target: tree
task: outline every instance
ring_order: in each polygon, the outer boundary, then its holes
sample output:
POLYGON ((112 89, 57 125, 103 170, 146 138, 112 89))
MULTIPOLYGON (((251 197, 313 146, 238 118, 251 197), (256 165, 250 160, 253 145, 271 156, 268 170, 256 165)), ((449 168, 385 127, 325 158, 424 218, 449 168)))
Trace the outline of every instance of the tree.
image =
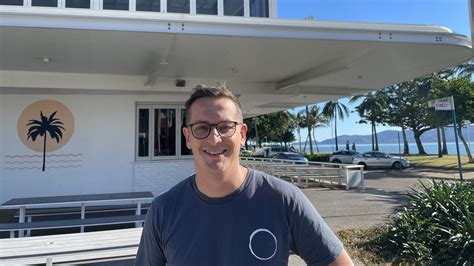
POLYGON ((316 149, 319 154, 319 149, 315 136, 315 132, 316 128, 324 127, 328 127, 329 120, 326 116, 322 114, 320 107, 317 105, 313 105, 310 110, 307 124, 308 122, 308 127, 312 127, 312 132, 313 140, 316 145, 316 149))
POLYGON ((469 77, 462 77, 460 78, 453 79, 447 82, 446 87, 447 93, 453 95, 456 110, 457 130, 458 135, 462 142, 464 146, 470 163, 474 163, 471 150, 462 133, 462 129, 465 125, 471 121, 474 121, 474 84, 469 77))
POLYGON ((261 148, 261 141, 266 138, 271 141, 274 141, 287 144, 295 139, 294 134, 291 139, 292 130, 294 129, 293 121, 291 115, 288 111, 282 111, 250 118, 243 119, 249 128, 247 137, 251 139, 255 137, 256 144, 261 148), (288 134, 287 131, 291 131, 291 134, 288 134))
POLYGON ((464 63, 459 65, 452 68, 454 74, 457 74, 457 77, 464 77, 471 78, 471 77, 474 72, 474 63, 472 62, 466 62, 464 63))
POLYGON ((305 119, 306 117, 306 124, 308 131, 308 135, 310 148, 310 152, 311 156, 313 154, 312 137, 311 133, 312 129, 312 127, 310 123, 309 122, 310 118, 309 107, 307 104, 305 107, 306 114, 305 119))
POLYGON ((49 117, 49 118, 43 115, 42 111, 40 111, 40 120, 29 120, 29 124, 28 122, 26 126, 30 126, 27 135, 27 139, 31 138, 34 143, 38 136, 43 137, 43 160, 42 171, 45 171, 45 161, 47 141, 47 133, 49 133, 50 137, 55 140, 59 143, 60 139, 62 139, 62 130, 66 130, 60 125, 64 124, 58 119, 54 117, 58 111, 53 112, 49 117))
POLYGON ((345 117, 349 116, 349 111, 347 106, 343 104, 338 102, 338 100, 334 100, 336 101, 329 101, 324 105, 322 113, 327 117, 330 119, 334 118, 334 122, 335 142, 336 150, 339 150, 338 145, 337 130, 337 126, 338 114, 340 120, 344 120, 345 117))
POLYGON ((377 123, 382 123, 384 115, 384 105, 385 101, 383 98, 384 94, 380 92, 372 92, 362 95, 354 96, 350 99, 349 103, 354 103, 362 99, 363 99, 361 103, 357 106, 355 108, 361 118, 360 123, 365 123, 370 122, 372 131, 372 150, 378 151, 379 150, 376 126, 377 123))
POLYGON ((401 126, 404 140, 404 154, 408 154, 408 144, 405 131, 406 128, 411 128, 414 134, 415 141, 420 155, 426 155, 425 151, 420 138, 423 133, 435 127, 431 124, 428 116, 427 95, 427 89, 426 78, 419 78, 411 81, 399 83, 383 90, 387 97, 387 106, 386 115, 384 117, 384 122, 391 126, 401 126))
MULTIPOLYGON (((442 71, 426 76, 425 81, 426 83, 424 89, 427 90, 427 100, 433 100, 450 96, 446 92, 446 84, 449 79, 453 77, 454 71, 451 69, 447 69, 442 71)), ((447 150, 445 137, 444 132, 444 126, 450 124, 451 118, 449 112, 438 112, 431 108, 428 111, 428 117, 431 124, 435 127, 437 131, 438 153, 438 157, 443 157, 443 150, 447 150)))
POLYGON ((300 131, 302 127, 305 127, 304 120, 304 116, 302 112, 299 112, 295 115, 293 115, 291 116, 293 121, 294 127, 296 128, 298 136, 299 147, 299 151, 302 151, 301 142, 301 136, 300 131))

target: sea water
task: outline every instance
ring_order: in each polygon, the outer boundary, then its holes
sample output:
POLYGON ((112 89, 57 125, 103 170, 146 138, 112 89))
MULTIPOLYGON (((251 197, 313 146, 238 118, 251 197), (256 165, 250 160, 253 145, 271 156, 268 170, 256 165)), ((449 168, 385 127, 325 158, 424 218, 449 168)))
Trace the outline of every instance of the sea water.
MULTIPOLYGON (((384 143, 385 144, 379 144, 379 151, 390 153, 399 153, 399 143, 392 143, 388 144, 384 143)), ((438 154, 438 143, 422 143, 426 153, 431 154, 438 154)), ((372 144, 356 144, 356 151, 361 152, 372 151, 372 144)), ((335 151, 335 145, 322 145, 318 144, 319 150, 321 152, 331 152, 335 151)), ((448 154, 456 155, 456 146, 455 142, 448 142, 447 145, 448 150, 448 154)), ((410 154, 418 154, 418 149, 415 143, 409 143, 409 150, 410 154)), ((463 143, 459 141, 459 150, 461 155, 465 155, 467 154, 463 143)), ((339 143, 339 150, 345 149, 346 147, 345 143, 339 143)), ((474 142, 471 142, 471 154, 472 152, 472 148, 474 148, 474 142)), ((304 151, 309 152, 309 143, 304 151)), ((400 149, 403 153, 403 144, 400 144, 400 149)), ((316 152, 316 147, 317 146, 313 145, 313 151, 316 152)), ((292 145, 296 148, 299 149, 298 145, 292 145)), ((352 143, 350 143, 350 148, 352 148, 352 143)), ((302 150, 304 146, 304 142, 302 146, 302 150)))

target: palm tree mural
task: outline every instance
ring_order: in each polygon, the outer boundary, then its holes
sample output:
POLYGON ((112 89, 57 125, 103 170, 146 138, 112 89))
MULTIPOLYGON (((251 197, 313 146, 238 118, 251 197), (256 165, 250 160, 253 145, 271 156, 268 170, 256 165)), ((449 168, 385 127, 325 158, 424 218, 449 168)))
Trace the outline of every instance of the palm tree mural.
POLYGON ((47 133, 49 133, 50 137, 56 140, 58 144, 63 135, 61 131, 66 130, 62 127, 63 123, 59 119, 54 117, 58 111, 53 112, 49 117, 49 118, 43 115, 42 110, 40 113, 40 120, 33 120, 35 119, 29 120, 28 126, 30 126, 27 135, 27 139, 31 138, 34 143, 38 136, 43 137, 43 160, 42 171, 45 171, 45 160, 47 140, 47 133))

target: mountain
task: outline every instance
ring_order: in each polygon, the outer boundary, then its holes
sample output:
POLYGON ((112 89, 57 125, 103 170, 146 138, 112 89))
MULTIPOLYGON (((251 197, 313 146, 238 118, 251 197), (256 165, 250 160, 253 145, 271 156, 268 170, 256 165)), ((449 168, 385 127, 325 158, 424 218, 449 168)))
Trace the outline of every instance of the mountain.
MULTIPOLYGON (((360 144, 371 144, 371 135, 339 135, 338 138, 339 145, 345 145, 347 139, 351 145, 353 143, 360 144)), ((403 141, 403 139, 401 131, 391 130, 388 130, 377 133, 379 144, 388 143, 398 143, 398 132, 400 135, 400 141, 403 141)), ((424 143, 437 143, 437 133, 435 129, 424 132, 421 137, 421 141, 424 143)), ((445 128, 445 131, 447 142, 455 142, 454 132, 452 127, 448 128, 445 128)), ((411 143, 415 143, 415 142, 412 130, 408 130, 406 131, 408 142, 411 143)), ((328 145, 332 144, 335 142, 334 138, 330 138, 320 142, 317 144, 328 145)), ((464 137, 467 142, 468 140, 468 133, 467 128, 463 128, 462 132, 464 137)), ((474 141, 474 128, 472 125, 470 128, 471 141, 474 141)))

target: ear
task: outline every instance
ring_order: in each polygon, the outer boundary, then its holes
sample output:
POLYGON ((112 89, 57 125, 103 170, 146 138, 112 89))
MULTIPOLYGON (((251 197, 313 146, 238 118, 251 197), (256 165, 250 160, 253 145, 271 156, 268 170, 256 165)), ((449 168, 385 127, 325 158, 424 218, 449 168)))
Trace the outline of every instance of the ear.
POLYGON ((184 135, 186 140, 186 144, 187 148, 191 150, 191 133, 189 128, 185 127, 184 128, 183 126, 182 131, 184 135))
POLYGON ((248 126, 246 124, 242 124, 241 126, 240 135, 241 141, 240 143, 242 147, 245 146, 246 136, 246 134, 248 130, 248 126))

